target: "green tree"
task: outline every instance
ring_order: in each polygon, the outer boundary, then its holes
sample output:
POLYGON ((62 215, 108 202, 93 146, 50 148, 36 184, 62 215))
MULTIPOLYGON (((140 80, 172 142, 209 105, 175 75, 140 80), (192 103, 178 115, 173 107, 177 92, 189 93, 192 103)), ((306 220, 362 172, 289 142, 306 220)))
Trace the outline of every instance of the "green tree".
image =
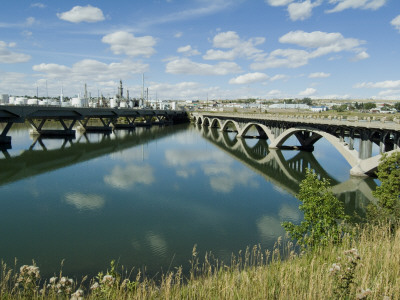
POLYGON ((323 245, 332 239, 337 242, 340 241, 343 231, 343 227, 340 221, 345 219, 344 208, 342 204, 333 194, 331 190, 329 181, 325 179, 319 180, 317 175, 311 170, 307 169, 306 177, 301 183, 298 198, 302 203, 299 208, 304 214, 304 219, 299 226, 289 222, 285 222, 281 224, 293 239, 297 239, 302 248, 312 248, 319 245, 323 245))
POLYGON ((394 104, 395 109, 398 111, 400 111, 400 102, 398 102, 394 104))
POLYGON ((343 111, 347 110, 348 107, 347 104, 342 104, 339 106, 333 106, 333 109, 337 111, 338 112, 345 112, 343 111))
POLYGON ((378 167, 377 176, 381 183, 372 194, 378 199, 377 204, 370 204, 368 208, 368 216, 371 221, 385 221, 396 222, 400 221, 400 152, 396 152, 391 155, 384 154, 378 167))
POLYGON ((363 105, 364 109, 369 110, 373 108, 376 108, 376 104, 375 103, 367 102, 369 103, 364 103, 363 105))
POLYGON ((299 102, 302 103, 306 104, 310 106, 312 105, 312 99, 308 97, 304 98, 299 102))

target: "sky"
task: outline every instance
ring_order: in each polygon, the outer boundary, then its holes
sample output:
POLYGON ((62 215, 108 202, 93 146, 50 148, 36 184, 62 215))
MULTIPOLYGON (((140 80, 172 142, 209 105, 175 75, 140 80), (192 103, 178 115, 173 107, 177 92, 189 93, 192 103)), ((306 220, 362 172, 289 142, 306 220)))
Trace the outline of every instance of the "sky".
POLYGON ((154 0, 42 1, 15 0, 0 2, 0 94, 40 96, 59 96, 62 89, 64 96, 82 95, 86 83, 88 92, 94 97, 100 95, 111 97, 116 95, 120 79, 131 97, 141 97, 142 79, 151 99, 165 100, 174 99, 178 100, 262 99, 309 98, 322 99, 361 99, 400 100, 400 0, 154 0))

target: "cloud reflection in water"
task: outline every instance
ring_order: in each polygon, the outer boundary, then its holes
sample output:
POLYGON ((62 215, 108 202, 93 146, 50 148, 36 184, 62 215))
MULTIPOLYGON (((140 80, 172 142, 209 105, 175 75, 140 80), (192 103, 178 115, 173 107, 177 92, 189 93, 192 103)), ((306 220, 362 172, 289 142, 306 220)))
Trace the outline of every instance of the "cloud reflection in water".
POLYGON ((102 208, 105 204, 105 200, 103 196, 94 194, 73 193, 69 193, 65 195, 65 201, 69 204, 74 206, 79 210, 97 210, 102 208))
POLYGON ((134 186, 137 184, 143 184, 148 185, 152 184, 155 180, 153 173, 153 168, 149 165, 134 165, 132 164, 125 167, 118 166, 114 167, 110 175, 104 176, 104 182, 115 188, 121 189, 125 190, 134 186))

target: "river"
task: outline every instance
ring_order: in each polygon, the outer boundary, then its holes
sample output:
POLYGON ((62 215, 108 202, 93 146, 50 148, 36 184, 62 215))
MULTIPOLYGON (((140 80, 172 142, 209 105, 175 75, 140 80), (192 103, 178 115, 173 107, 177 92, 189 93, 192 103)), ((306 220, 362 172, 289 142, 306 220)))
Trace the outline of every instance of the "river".
POLYGON ((105 271, 113 259, 128 269, 142 270, 150 277, 181 265, 187 268, 194 244, 201 256, 210 251, 221 260, 229 262, 231 255, 259 243, 264 248, 271 249, 279 236, 286 234, 280 224, 284 221, 301 222, 302 216, 296 196, 299 182, 304 176, 306 166, 313 168, 322 177, 329 178, 336 192, 345 205, 347 213, 363 215, 376 183, 371 179, 355 179, 349 177, 350 167, 341 155, 323 139, 316 143, 314 152, 288 151, 269 151, 265 141, 256 139, 237 140, 232 133, 223 133, 188 124, 165 127, 137 128, 133 131, 118 131, 109 135, 98 134, 78 135, 73 140, 37 139, 29 135, 28 129, 23 126, 12 129, 12 149, 2 151, 0 157, 0 256, 11 268, 17 258, 17 265, 36 263, 45 279, 60 272, 61 265, 64 274, 79 279, 85 275, 94 276, 100 271, 105 271))

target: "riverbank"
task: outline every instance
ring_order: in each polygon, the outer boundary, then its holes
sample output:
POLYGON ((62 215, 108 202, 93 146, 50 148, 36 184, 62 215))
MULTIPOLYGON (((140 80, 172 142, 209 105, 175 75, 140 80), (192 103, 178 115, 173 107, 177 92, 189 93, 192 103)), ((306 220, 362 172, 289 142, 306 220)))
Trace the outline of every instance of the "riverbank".
POLYGON ((121 275, 116 266, 112 265, 111 269, 95 278, 85 280, 81 283, 76 283, 61 275, 48 280, 36 278, 37 269, 27 269, 16 272, 2 268, 0 287, 0 299, 23 299, 27 297, 34 299, 56 299, 60 295, 64 295, 65 299, 269 299, 337 299, 340 293, 348 294, 350 299, 400 299, 400 229, 393 233, 386 226, 364 228, 359 234, 357 239, 346 238, 340 246, 333 245, 318 249, 311 253, 295 255, 291 244, 282 246, 278 240, 274 252, 265 252, 255 247, 233 258, 229 266, 221 262, 213 261, 208 254, 201 264, 194 248, 192 259, 192 269, 188 278, 182 275, 180 267, 173 272, 163 275, 160 283, 148 278, 141 278, 140 274, 132 281, 128 280, 126 275, 121 275), (288 255, 287 259, 281 260, 279 249, 288 255), (40 291, 39 286, 44 287, 40 291))

